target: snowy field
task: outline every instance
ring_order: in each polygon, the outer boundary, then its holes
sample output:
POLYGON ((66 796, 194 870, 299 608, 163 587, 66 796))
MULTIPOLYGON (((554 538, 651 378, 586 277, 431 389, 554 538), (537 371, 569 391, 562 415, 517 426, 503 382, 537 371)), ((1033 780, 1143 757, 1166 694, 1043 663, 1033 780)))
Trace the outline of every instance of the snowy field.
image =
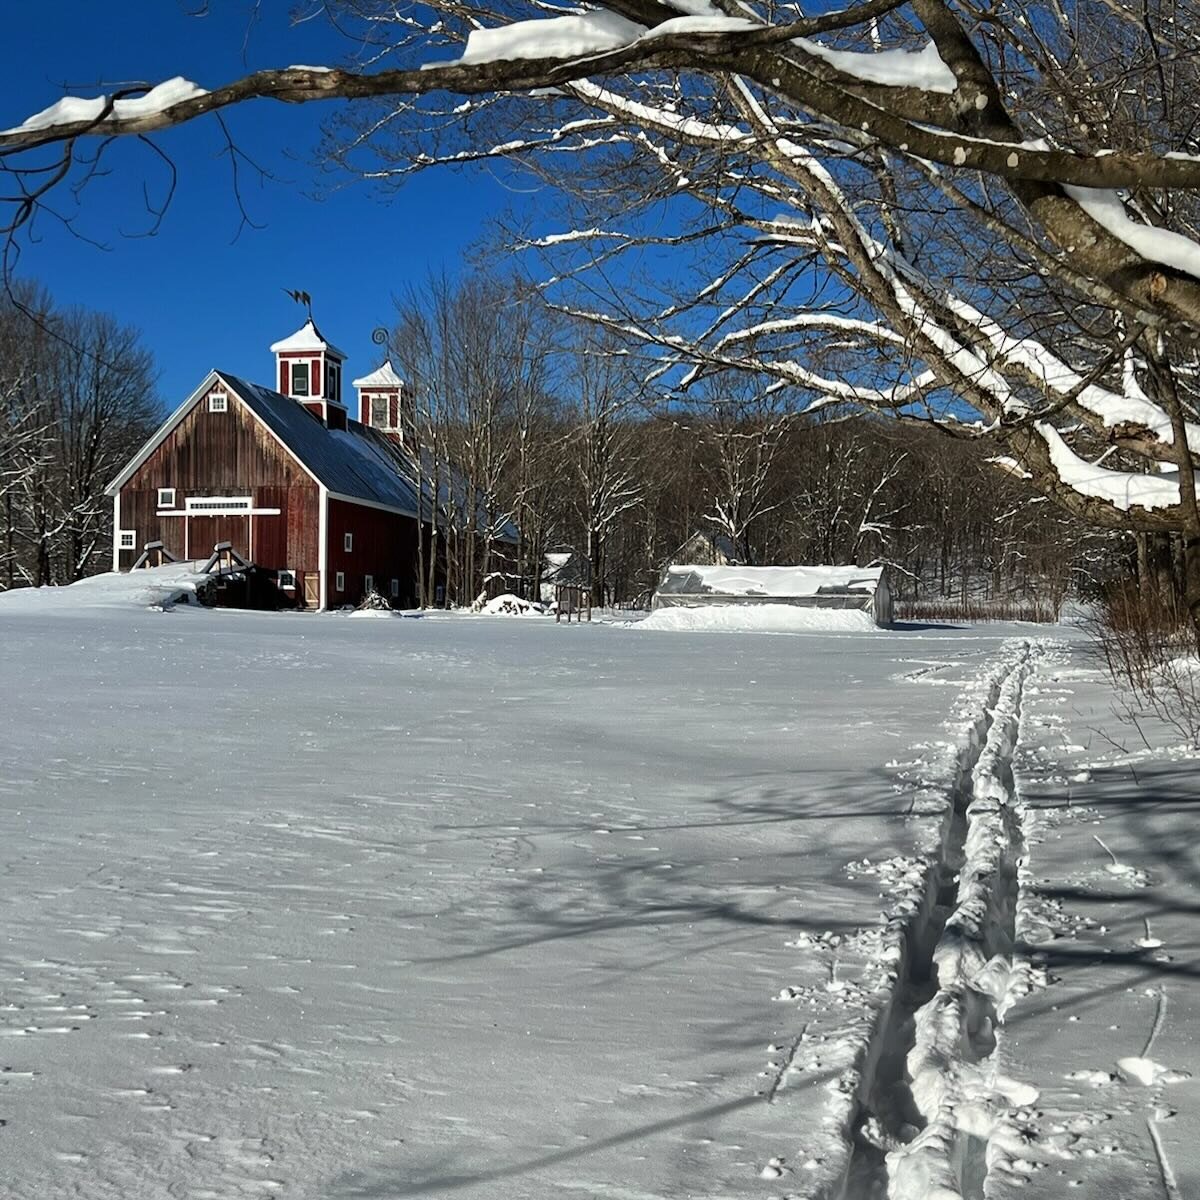
POLYGON ((372 620, 74 604, 62 594, 0 597, 0 872, 0 1196, 17 1198, 462 1197, 872 1197, 888 1185, 903 1198, 1011 1194, 1182 1197, 1198 1194, 1196 1090, 1183 1065, 1194 1056, 1197 871, 1189 840, 1192 764, 1158 756, 1151 767, 1069 725, 1107 719, 1095 673, 1029 628, 862 630, 824 633, 706 632, 475 616, 372 620), (1170 839, 1149 856, 1137 838, 1148 827, 1170 839), (1149 793, 1129 779, 1160 771, 1149 793), (950 1171, 960 1192, 936 1192, 950 1171))

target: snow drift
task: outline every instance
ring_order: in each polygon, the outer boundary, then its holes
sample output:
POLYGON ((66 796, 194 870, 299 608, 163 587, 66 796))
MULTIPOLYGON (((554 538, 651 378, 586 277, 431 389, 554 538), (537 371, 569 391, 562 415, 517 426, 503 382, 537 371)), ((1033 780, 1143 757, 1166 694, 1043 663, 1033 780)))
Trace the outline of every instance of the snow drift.
POLYGON ((144 608, 169 609, 178 604, 200 604, 203 592, 214 583, 212 576, 197 571, 191 561, 123 573, 111 572, 89 577, 67 586, 17 589, 0 594, 0 606, 5 615, 25 611, 43 613, 49 610, 59 613, 84 612, 98 608, 144 608))
POLYGON ((847 609, 803 608, 785 604, 760 604, 753 606, 708 606, 700 608, 679 607, 659 609, 636 625, 641 629, 684 632, 723 631, 742 631, 780 633, 877 631, 878 627, 870 612, 847 609))

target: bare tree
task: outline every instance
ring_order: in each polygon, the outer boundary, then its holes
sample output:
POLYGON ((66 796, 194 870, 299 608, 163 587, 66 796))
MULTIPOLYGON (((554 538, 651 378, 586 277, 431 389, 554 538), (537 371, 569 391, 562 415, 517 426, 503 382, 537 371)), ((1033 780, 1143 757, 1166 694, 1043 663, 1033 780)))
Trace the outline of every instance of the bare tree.
POLYGON ((594 603, 603 604, 609 600, 607 550, 620 518, 643 503, 643 490, 632 463, 632 452, 638 429, 628 418, 640 399, 637 383, 621 350, 611 339, 581 336, 571 352, 571 386, 574 411, 565 449, 574 479, 574 500, 583 535, 585 554, 590 565, 594 603))
POLYGON ((112 544, 112 509, 103 488, 153 429, 159 410, 151 355, 139 344, 138 333, 107 316, 78 309, 55 310, 44 292, 30 286, 21 290, 21 305, 0 306, 0 422, 0 483, 4 504, 7 585, 69 583, 107 564, 112 544))
POLYGON ((397 329, 393 337, 399 359, 412 382, 412 391, 420 413, 420 452, 426 475, 438 477, 434 490, 443 514, 449 590, 458 599, 475 596, 494 574, 507 575, 516 567, 498 548, 510 538, 517 507, 528 503, 533 461, 529 439, 545 394, 549 342, 542 305, 511 280, 476 275, 457 283, 437 276, 410 290, 399 305, 397 329), (515 473, 519 486, 509 486, 515 473))

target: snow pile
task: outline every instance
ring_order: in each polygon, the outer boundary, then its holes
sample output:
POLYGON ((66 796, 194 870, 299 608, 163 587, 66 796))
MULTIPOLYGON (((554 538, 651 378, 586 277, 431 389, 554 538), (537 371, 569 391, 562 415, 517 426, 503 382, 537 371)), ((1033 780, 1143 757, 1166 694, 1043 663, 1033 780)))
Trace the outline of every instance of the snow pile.
POLYGON ((505 593, 485 602, 481 596, 472 606, 472 611, 488 615, 534 616, 539 617, 545 614, 542 606, 512 594, 505 593))
POLYGON ((148 608, 168 610, 177 604, 203 604, 202 594, 213 586, 213 577, 195 570, 195 562, 188 561, 123 573, 111 572, 87 578, 68 586, 18 589, 0 594, 0 609, 5 615, 22 612, 44 613, 50 611, 58 613, 83 612, 97 608, 148 608))
POLYGON ((861 610, 812 608, 783 604, 757 604, 753 605, 717 605, 698 607, 675 607, 659 609, 635 625, 640 629, 682 632, 735 631, 782 633, 827 632, 876 632, 878 628, 871 613, 861 610))
POLYGON ((499 27, 471 31, 459 62, 466 64, 545 58, 573 58, 615 49, 633 42, 646 32, 645 28, 614 13, 604 11, 547 19, 523 21, 499 27))
POLYGON ((389 618, 394 615, 391 605, 385 597, 375 589, 371 589, 363 598, 353 612, 347 615, 357 618, 389 618))

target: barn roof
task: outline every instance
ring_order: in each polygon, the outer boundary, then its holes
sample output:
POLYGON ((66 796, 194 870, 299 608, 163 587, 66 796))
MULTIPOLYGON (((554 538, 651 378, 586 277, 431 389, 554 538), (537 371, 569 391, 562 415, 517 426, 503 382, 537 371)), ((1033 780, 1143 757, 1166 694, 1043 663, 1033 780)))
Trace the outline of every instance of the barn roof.
MULTIPOLYGON (((254 412, 319 482, 336 495, 399 510, 415 517, 418 509, 414 467, 406 455, 382 434, 352 420, 345 431, 329 429, 303 405, 272 390, 219 371, 217 375, 254 412)), ((428 502, 424 516, 428 519, 428 502)))
MULTIPOLYGON (((348 420, 346 430, 330 430, 298 400, 214 369, 151 437, 106 489, 106 495, 115 496, 165 439, 204 398, 218 380, 247 406, 313 479, 324 486, 331 496, 417 516, 418 477, 423 500, 420 519, 430 522, 434 510, 432 478, 436 472, 440 482, 437 499, 439 510, 454 506, 460 511, 466 508, 466 478, 450 464, 442 462, 436 471, 429 460, 420 472, 411 453, 385 434, 356 421, 348 420)), ((520 535, 512 519, 505 519, 492 535, 501 540, 516 543, 520 535)), ((477 510, 480 529, 488 524, 486 510, 481 501, 477 510)))
POLYGON ((671 566, 666 570, 658 590, 666 594, 689 595, 705 594, 734 596, 791 598, 846 591, 874 594, 884 573, 883 567, 828 566, 824 565, 757 567, 733 566, 713 566, 693 564, 671 566))

